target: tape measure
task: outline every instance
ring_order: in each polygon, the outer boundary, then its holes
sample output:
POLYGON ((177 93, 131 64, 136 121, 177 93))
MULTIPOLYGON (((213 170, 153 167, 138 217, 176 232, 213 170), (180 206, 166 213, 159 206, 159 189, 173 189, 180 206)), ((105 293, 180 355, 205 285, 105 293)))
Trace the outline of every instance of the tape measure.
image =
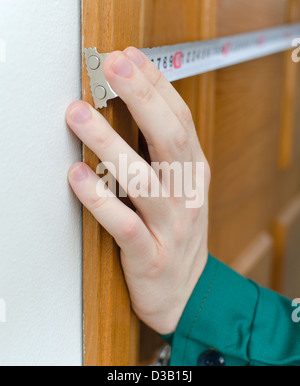
MULTIPOLYGON (((170 82, 205 73, 211 71, 231 66, 291 49, 293 40, 300 37, 300 23, 289 24, 274 28, 216 39, 151 48, 140 49, 157 67, 170 82)), ((102 108, 107 106, 107 101, 118 96, 111 88, 104 75, 102 66, 105 59, 109 54, 102 54, 98 53, 97 48, 89 48, 84 50, 87 68, 90 79, 91 90, 96 108, 102 108)))

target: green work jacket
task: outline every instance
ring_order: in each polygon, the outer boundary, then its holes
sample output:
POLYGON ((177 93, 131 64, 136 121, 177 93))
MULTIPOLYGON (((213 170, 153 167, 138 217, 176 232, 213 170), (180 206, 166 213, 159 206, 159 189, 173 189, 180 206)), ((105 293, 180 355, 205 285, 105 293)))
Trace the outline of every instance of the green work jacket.
POLYGON ((211 256, 209 256, 207 265, 188 302, 175 332, 162 337, 172 346, 170 364, 172 366, 218 366, 222 365, 231 366, 300 366, 300 307, 290 300, 268 289, 263 288, 252 281, 244 278, 211 256))

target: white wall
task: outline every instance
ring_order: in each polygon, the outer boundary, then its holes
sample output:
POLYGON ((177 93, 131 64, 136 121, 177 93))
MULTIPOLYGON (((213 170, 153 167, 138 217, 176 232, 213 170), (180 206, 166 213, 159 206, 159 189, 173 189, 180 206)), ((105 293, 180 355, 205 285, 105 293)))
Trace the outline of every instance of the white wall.
POLYGON ((65 111, 69 103, 80 98, 80 0, 0 0, 0 298, 0 365, 82 365, 81 248, 81 209, 67 184, 67 170, 72 163, 81 159, 79 143, 67 129, 64 119, 65 111), (4 303, 6 307, 6 323, 3 323, 4 313, 4 303))

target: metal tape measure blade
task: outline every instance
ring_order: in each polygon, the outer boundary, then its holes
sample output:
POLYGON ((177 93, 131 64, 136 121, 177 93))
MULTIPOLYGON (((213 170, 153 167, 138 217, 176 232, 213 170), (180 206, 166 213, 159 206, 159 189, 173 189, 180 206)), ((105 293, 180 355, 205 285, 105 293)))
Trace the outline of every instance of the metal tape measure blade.
MULTIPOLYGON (((292 48, 292 41, 296 38, 300 38, 300 23, 295 23, 273 28, 249 33, 231 36, 217 39, 150 48, 140 49, 156 66, 170 82, 212 71, 285 51, 292 48)), ((88 74, 91 80, 90 85, 96 108, 107 107, 107 101, 117 97, 117 94, 112 90, 103 73, 102 65, 105 58, 108 54, 99 54, 96 48, 84 49, 88 74)))

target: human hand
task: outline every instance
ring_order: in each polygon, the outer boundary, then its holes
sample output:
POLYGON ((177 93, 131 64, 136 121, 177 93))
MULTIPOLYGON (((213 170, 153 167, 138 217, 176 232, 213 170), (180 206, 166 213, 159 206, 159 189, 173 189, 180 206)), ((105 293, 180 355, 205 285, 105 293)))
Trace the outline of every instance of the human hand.
MULTIPOLYGON (((187 197, 151 197, 151 194, 136 197, 128 188, 127 193, 138 212, 131 210, 115 196, 108 197, 100 178, 85 163, 77 163, 71 167, 68 176, 70 184, 80 201, 115 239, 121 250, 121 261, 130 295, 132 307, 138 317, 158 333, 167 334, 174 332, 190 296, 207 263, 208 194, 210 179, 210 169, 200 146, 190 111, 180 96, 149 59, 136 48, 130 47, 123 52, 117 51, 108 56, 104 63, 104 74, 113 89, 125 103, 146 139, 152 162, 177 162, 182 166, 188 161, 194 166, 198 163, 204 164, 204 176, 203 181, 195 171, 193 177, 199 190, 199 184, 203 184, 204 203, 201 207, 187 208, 187 197)), ((109 162, 117 166, 120 154, 126 154, 129 165, 135 162, 141 163, 149 174, 141 175, 141 186, 144 192, 151 193, 154 180, 163 186, 168 183, 175 185, 170 181, 161 180, 151 166, 147 163, 117 134, 100 113, 84 102, 78 101, 69 106, 66 116, 68 124, 73 131, 104 163, 109 162)), ((111 168, 110 172, 119 180, 120 176, 111 168)), ((128 182, 132 181, 132 176, 128 175, 128 182)))

